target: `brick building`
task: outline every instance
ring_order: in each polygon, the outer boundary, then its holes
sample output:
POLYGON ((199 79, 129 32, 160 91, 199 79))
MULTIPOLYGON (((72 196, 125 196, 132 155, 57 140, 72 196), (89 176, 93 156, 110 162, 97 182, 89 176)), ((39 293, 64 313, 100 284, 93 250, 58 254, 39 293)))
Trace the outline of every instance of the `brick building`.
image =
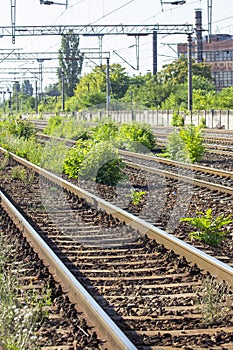
MULTIPOLYGON (((203 62, 210 65, 212 78, 213 77, 216 88, 216 92, 223 88, 233 86, 233 36, 229 34, 213 34, 207 37, 202 38, 202 34, 201 15, 200 11, 196 11, 196 37, 193 41, 192 48, 192 56, 196 62, 203 62)), ((179 57, 184 54, 187 58, 187 44, 181 43, 177 45, 178 58, 179 57)))
MULTIPOLYGON (((209 42, 207 37, 203 40, 202 45, 202 62, 210 65, 211 69, 211 74, 214 80, 217 92, 223 88, 233 86, 233 36, 226 34, 217 34, 211 36, 211 42, 209 42)), ((187 56, 187 44, 182 43, 177 45, 178 56, 184 55, 187 56)), ((194 42, 192 46, 192 56, 197 62, 197 44, 194 42)))

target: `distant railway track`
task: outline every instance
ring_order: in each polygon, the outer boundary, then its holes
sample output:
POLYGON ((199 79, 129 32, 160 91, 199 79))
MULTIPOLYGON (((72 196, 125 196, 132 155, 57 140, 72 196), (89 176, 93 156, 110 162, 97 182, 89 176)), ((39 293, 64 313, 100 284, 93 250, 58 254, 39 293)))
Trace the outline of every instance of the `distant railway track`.
MULTIPOLYGON (((207 129, 204 131, 205 139, 205 145, 208 152, 215 153, 224 156, 233 156, 233 130, 226 130, 218 129, 220 130, 211 129, 207 129)), ((173 131, 177 129, 173 127, 167 128, 169 127, 154 127, 154 133, 156 137, 157 146, 164 148, 166 145, 168 135, 173 131)), ((47 120, 31 120, 37 130, 41 133, 47 124, 47 120)), ((92 126, 95 123, 91 123, 92 126)))
MULTIPOLYGON (((152 155, 129 152, 130 151, 119 150, 119 155, 121 155, 123 159, 127 161, 132 162, 131 167, 135 164, 136 169, 143 165, 145 170, 156 173, 163 173, 164 176, 168 172, 168 176, 178 179, 182 179, 181 178, 182 173, 190 178, 194 185, 194 182, 199 183, 198 179, 202 179, 204 176, 203 184, 207 177, 211 182, 212 182, 220 185, 219 189, 221 189, 221 186, 226 186, 225 191, 231 194, 233 193, 231 188, 233 184, 233 172, 208 167, 194 164, 189 164, 170 160, 165 158, 159 157, 152 155), (151 170, 148 170, 150 166, 151 170)), ((42 134, 38 134, 39 140, 45 140, 46 142, 50 140, 60 141, 69 147, 75 146, 75 141, 63 139, 64 138, 57 138, 42 134)), ((131 163, 126 163, 129 165, 131 163)))
MULTIPOLYGON (((45 239, 69 271, 87 290, 131 341, 137 349, 166 349, 187 347, 198 350, 205 349, 231 349, 233 344, 233 329, 231 317, 232 309, 225 323, 212 326, 203 324, 201 314, 195 305, 196 289, 202 285, 206 271, 231 285, 233 284, 233 268, 229 264, 229 259, 225 258, 227 264, 202 251, 126 211, 121 209, 86 191, 44 170, 34 166, 28 162, 13 155, 5 172, 1 171, 1 188, 17 205, 21 213, 27 216, 32 226, 36 227, 41 239, 45 239), (20 180, 15 182, 10 178, 11 170, 20 164, 34 174, 34 181, 29 185, 20 180)), ((72 289, 70 282, 65 281, 67 288, 72 289)), ((59 274, 58 265, 55 265, 55 273, 59 274)), ((17 222, 23 224, 24 219, 20 217, 17 222)), ((222 198, 233 199, 224 193, 222 198)))
MULTIPOLYGON (((180 179, 184 176, 188 182, 188 177, 192 183, 192 184, 201 185, 201 181, 203 180, 202 186, 208 186, 211 190, 212 188, 211 185, 208 185, 206 180, 208 179, 208 182, 218 184, 220 185, 218 189, 220 191, 226 191, 226 193, 233 194, 233 172, 208 167, 195 164, 189 164, 170 160, 165 158, 157 157, 151 155, 134 153, 126 151, 119 150, 119 154, 122 155, 123 159, 128 160, 127 165, 130 166, 130 162, 132 162, 132 167, 137 164, 139 169, 146 170, 149 172, 160 173, 172 177, 176 179, 180 179)), ((217 190, 217 186, 212 189, 216 190, 217 190)))

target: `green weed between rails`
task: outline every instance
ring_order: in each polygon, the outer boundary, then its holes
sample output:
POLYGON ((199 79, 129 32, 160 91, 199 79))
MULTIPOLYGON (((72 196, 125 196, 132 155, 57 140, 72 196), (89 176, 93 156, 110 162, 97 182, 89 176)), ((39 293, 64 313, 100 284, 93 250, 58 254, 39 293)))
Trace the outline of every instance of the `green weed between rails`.
POLYGON ((130 192, 129 198, 130 196, 133 205, 137 205, 141 203, 142 200, 146 193, 146 191, 138 191, 134 189, 133 188, 130 192))
POLYGON ((16 166, 11 169, 11 178, 14 180, 23 180, 21 181, 26 182, 26 176, 27 178, 26 169, 24 167, 19 165, 20 166, 16 166))
POLYGON ((20 180, 26 184, 27 185, 29 185, 33 183, 35 179, 35 172, 33 171, 27 170, 22 166, 17 166, 13 168, 12 167, 11 173, 12 179, 16 179, 20 180))
POLYGON ((188 222, 197 229, 197 231, 193 231, 189 233, 190 238, 193 238, 200 241, 204 241, 204 242, 214 246, 219 246, 226 237, 226 232, 222 230, 223 226, 227 225, 233 222, 230 215, 224 217, 224 213, 213 219, 212 213, 212 209, 208 208, 206 213, 202 212, 196 212, 197 216, 195 217, 183 218, 179 220, 188 222))
POLYGON ((9 159, 5 157, 4 158, 1 162, 0 165, 0 171, 3 170, 5 170, 9 164, 9 159))
POLYGON ((45 287, 40 291, 40 295, 36 290, 32 289, 28 290, 20 288, 19 277, 22 281, 22 270, 17 272, 17 260, 14 264, 14 258, 12 258, 12 252, 2 232, 0 230, 0 345, 6 350, 35 350, 40 349, 38 343, 39 337, 37 333, 44 323, 48 314, 46 307, 51 305, 51 292, 49 288, 45 287))
POLYGON ((213 276, 207 276, 203 281, 202 285, 197 288, 197 295, 196 304, 198 308, 202 315, 202 320, 205 325, 218 324, 228 320, 231 315, 232 305, 233 299, 232 292, 230 286, 222 281, 217 281, 213 276))

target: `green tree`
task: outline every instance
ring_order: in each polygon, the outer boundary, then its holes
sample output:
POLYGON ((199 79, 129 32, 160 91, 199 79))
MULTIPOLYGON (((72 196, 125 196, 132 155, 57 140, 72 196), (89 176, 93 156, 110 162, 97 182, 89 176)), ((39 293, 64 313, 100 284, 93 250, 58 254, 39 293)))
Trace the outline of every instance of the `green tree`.
POLYGON ((101 67, 97 66, 89 73, 84 75, 80 80, 79 84, 77 84, 74 94, 76 101, 75 101, 77 109, 81 109, 100 104, 105 103, 106 99, 106 74, 101 67))
POLYGON ((230 87, 224 88, 216 94, 215 104, 213 108, 218 109, 233 109, 233 88, 232 86, 230 87))
POLYGON ((33 89, 32 85, 29 80, 24 80, 21 86, 21 92, 23 95, 32 96, 33 94, 33 89))
POLYGON ((60 96, 61 94, 59 90, 59 88, 58 83, 54 83, 56 84, 49 84, 49 85, 45 87, 44 92, 45 95, 50 96, 60 96))
MULTIPOLYGON (((81 78, 79 83, 76 87, 75 91, 75 95, 76 101, 72 100, 71 104, 68 101, 68 106, 75 104, 78 109, 87 108, 93 106, 104 104, 106 101, 106 64, 101 66, 96 66, 90 73, 86 74, 81 78)), ((129 85, 130 80, 124 69, 118 64, 114 64, 109 67, 109 74, 111 91, 111 96, 115 99, 119 99, 123 97, 129 85)))
POLYGON ((59 82, 60 90, 62 87, 62 81, 64 84, 64 88, 65 94, 69 97, 73 96, 76 86, 79 81, 82 69, 83 60, 83 56, 79 49, 79 36, 70 31, 70 32, 62 37, 61 43, 61 47, 58 54, 59 63, 59 67, 57 71, 59 82))
MULTIPOLYGON (((212 108, 208 106, 211 101, 211 99, 215 94, 215 89, 213 83, 203 76, 193 75, 192 80, 193 104, 193 110, 204 109, 208 109, 212 108)), ((188 106, 188 82, 177 84, 177 85, 173 87, 172 91, 169 96, 162 104, 162 109, 186 110, 188 106)))
POLYGON ((158 81, 157 75, 152 75, 149 71, 146 75, 142 76, 143 75, 135 76, 131 79, 130 85, 123 99, 128 102, 132 107, 141 108, 151 108, 149 109, 159 108, 166 95, 166 91, 158 81))
POLYGON ((109 72, 110 78, 110 85, 111 95, 114 99, 118 99, 123 97, 125 94, 128 88, 130 81, 130 79, 124 68, 119 64, 113 64, 111 65, 110 66, 109 72))
MULTIPOLYGON (((186 57, 185 56, 181 56, 180 58, 171 63, 167 65, 164 65, 162 70, 156 74, 158 74, 158 79, 161 83, 165 84, 165 83, 169 82, 170 85, 173 86, 187 82, 188 72, 188 62, 186 57)), ((192 61, 192 74, 198 76, 204 77, 205 78, 211 82, 212 80, 210 68, 209 66, 203 63, 196 63, 193 59, 192 61)))

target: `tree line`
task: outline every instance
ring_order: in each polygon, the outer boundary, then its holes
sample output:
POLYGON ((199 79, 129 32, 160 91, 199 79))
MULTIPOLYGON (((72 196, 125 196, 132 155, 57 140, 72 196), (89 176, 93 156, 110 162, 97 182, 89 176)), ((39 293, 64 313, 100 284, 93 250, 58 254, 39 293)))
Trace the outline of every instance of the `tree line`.
MULTIPOLYGON (((71 32, 67 35, 64 35, 61 40, 61 46, 58 52, 58 56, 59 66, 57 70, 57 83, 46 86, 41 96, 35 96, 35 92, 29 80, 25 80, 21 85, 18 81, 14 84, 11 99, 8 101, 1 101, 0 108, 3 112, 15 111, 25 113, 35 112, 35 108, 40 113, 53 111, 57 112, 62 111, 72 112, 87 109, 96 109, 105 106, 106 102, 106 87, 107 81, 106 77, 107 65, 105 64, 95 66, 90 73, 82 75, 84 57, 79 48, 79 37, 71 32)), ((186 56, 182 56, 171 63, 166 65, 154 76, 150 71, 144 75, 141 74, 130 76, 124 67, 119 64, 110 64, 109 69, 110 104, 113 109, 167 109, 185 111, 188 109, 188 64, 186 56)), ((223 88, 221 91, 217 92, 211 75, 210 66, 204 63, 196 63, 193 59, 192 64, 192 82, 193 110, 226 109, 233 109, 233 87, 223 88)))

